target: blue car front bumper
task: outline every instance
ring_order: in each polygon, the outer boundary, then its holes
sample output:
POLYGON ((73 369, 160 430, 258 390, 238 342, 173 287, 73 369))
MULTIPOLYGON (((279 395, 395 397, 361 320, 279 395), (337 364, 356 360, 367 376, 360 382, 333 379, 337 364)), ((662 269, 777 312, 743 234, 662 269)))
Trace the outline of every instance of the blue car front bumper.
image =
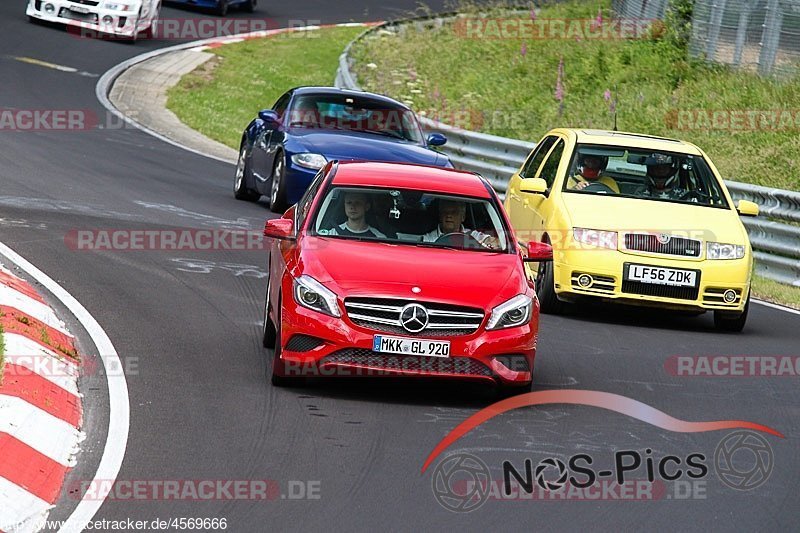
POLYGON ((318 171, 299 166, 289 161, 285 177, 286 197, 288 205, 293 205, 299 201, 315 177, 318 171))

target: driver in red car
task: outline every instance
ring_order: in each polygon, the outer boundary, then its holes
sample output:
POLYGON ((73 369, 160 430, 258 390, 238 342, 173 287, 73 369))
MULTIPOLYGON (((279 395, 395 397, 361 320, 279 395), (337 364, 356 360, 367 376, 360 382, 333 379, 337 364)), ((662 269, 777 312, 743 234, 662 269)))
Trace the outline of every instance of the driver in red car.
POLYGON ((597 183, 604 185, 616 193, 620 193, 619 186, 613 178, 602 175, 608 163, 608 157, 594 154, 580 154, 579 155, 579 173, 569 178, 569 189, 581 190, 592 184, 597 183))
POLYGON ((484 247, 491 249, 500 249, 500 244, 498 239, 494 236, 482 233, 476 230, 469 230, 462 225, 466 218, 466 204, 462 202, 447 200, 441 200, 439 207, 439 223, 436 228, 422 236, 422 242, 434 242, 444 235, 456 233, 460 233, 468 235, 474 239, 484 247))

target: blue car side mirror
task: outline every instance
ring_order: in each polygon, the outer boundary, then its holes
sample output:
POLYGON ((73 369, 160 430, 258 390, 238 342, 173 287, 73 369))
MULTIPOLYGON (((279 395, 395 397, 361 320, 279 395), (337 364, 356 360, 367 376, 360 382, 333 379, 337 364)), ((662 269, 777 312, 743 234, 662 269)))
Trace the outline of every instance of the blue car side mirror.
POLYGON ((441 146, 447 143, 447 139, 446 136, 440 133, 432 133, 428 135, 426 142, 428 146, 441 146))
POLYGON ((262 110, 258 112, 258 117, 263 121, 269 125, 273 125, 277 124, 280 120, 279 115, 274 111, 270 109, 265 109, 267 110, 262 110))

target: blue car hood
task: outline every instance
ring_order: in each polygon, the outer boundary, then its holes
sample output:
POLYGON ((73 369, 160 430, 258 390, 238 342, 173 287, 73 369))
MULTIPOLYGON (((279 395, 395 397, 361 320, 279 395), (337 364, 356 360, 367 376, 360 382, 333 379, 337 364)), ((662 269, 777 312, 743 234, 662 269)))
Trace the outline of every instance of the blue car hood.
POLYGON ((292 133, 295 140, 304 146, 310 152, 322 154, 329 160, 361 160, 391 162, 402 162, 438 166, 447 166, 448 161, 447 157, 425 147, 374 135, 349 132, 329 132, 302 131, 294 130, 292 133))

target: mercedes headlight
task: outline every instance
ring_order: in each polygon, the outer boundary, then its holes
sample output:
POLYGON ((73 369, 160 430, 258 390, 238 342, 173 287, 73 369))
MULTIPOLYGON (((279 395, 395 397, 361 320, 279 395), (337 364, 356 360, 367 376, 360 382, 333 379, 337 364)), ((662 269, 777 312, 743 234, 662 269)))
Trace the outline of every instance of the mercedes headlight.
POLYGON ((341 313, 338 306, 336 295, 312 277, 303 275, 298 278, 294 279, 294 291, 295 301, 302 306, 335 317, 341 317, 341 313))
POLYGON ((299 166, 314 170, 318 170, 325 166, 327 160, 322 154, 306 153, 302 153, 300 154, 296 154, 291 157, 292 162, 299 166))
POLYGON ((707 242, 707 259, 714 260, 723 260, 740 259, 744 257, 745 253, 745 247, 742 245, 738 245, 714 242, 707 242))
POLYGON ((487 330, 508 328, 522 325, 528 322, 531 316, 532 303, 532 299, 525 295, 520 294, 497 306, 492 311, 487 326, 487 330))
POLYGON ((606 231, 593 229, 581 228, 576 228, 573 229, 574 241, 596 247, 601 247, 609 249, 616 250, 618 246, 618 234, 614 231, 606 231))

